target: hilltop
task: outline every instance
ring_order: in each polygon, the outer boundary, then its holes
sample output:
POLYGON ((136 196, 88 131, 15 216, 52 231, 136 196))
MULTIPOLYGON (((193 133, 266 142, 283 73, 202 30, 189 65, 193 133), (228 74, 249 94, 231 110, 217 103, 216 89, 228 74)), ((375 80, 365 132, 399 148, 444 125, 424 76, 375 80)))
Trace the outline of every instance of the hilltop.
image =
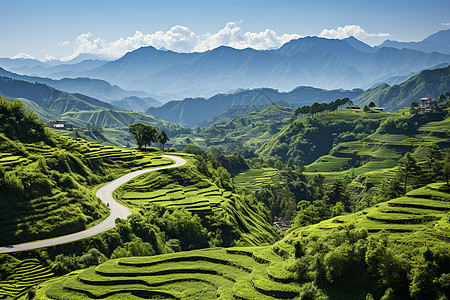
POLYGON ((303 86, 299 86, 289 92, 280 92, 277 90, 266 88, 246 90, 239 90, 232 94, 218 94, 208 99, 200 98, 187 98, 181 101, 171 101, 160 107, 152 108, 147 109, 147 113, 168 121, 188 126, 194 126, 224 112, 229 108, 242 106, 265 105, 272 103, 284 103, 298 105, 307 104, 311 104, 316 101, 331 101, 340 98, 354 98, 361 94, 363 91, 359 89, 349 90, 326 90, 303 86))
POLYGON ((330 89, 343 88, 349 89, 365 87, 392 77, 416 73, 443 63, 450 63, 450 55, 435 52, 429 53, 408 49, 399 49, 387 47, 373 49, 369 52, 362 44, 351 39, 339 40, 314 37, 304 37, 287 43, 277 50, 236 49, 222 46, 212 50, 199 53, 182 53, 158 50, 152 47, 143 47, 128 53, 116 61, 109 62, 95 69, 79 74, 79 76, 102 79, 129 89, 136 89, 171 97, 190 96, 208 96, 238 88, 255 88, 263 86, 289 91, 299 85, 330 89))
POLYGON ((96 125, 106 129, 101 133, 96 132, 97 137, 93 137, 92 134, 82 134, 75 132, 67 132, 61 131, 60 134, 76 137, 82 136, 89 139, 90 141, 103 142, 110 145, 129 145, 132 143, 131 138, 128 133, 127 125, 138 122, 144 122, 152 126, 158 127, 166 131, 171 137, 180 133, 189 133, 191 130, 142 113, 126 111, 122 107, 107 103, 85 95, 76 93, 73 94, 61 91, 40 83, 30 83, 26 81, 12 79, 4 77, 0 77, 0 94, 5 97, 14 98, 18 98, 29 109, 33 110, 41 120, 47 122, 53 120, 65 120, 75 125, 76 131, 81 130, 86 126, 96 125))
POLYGON ((155 155, 143 155, 131 150, 125 150, 93 144, 80 139, 72 139, 53 134, 43 123, 39 122, 33 113, 25 110, 20 101, 10 102, 0 98, 1 109, 0 144, 1 149, 0 168, 1 199, 3 210, 0 235, 3 243, 17 243, 71 233, 91 226, 107 216, 107 208, 94 197, 93 188, 97 185, 132 168, 147 165, 159 165, 155 155))
POLYGON ((438 52, 446 54, 450 54, 450 29, 445 30, 441 30, 418 42, 401 42, 389 40, 386 40, 380 45, 377 47, 391 47, 400 49, 405 48, 410 49, 427 52, 429 53, 434 52, 438 52))
POLYGON ((397 110, 403 107, 409 107, 412 102, 419 102, 420 98, 427 97, 435 99, 450 90, 450 65, 444 68, 423 71, 418 74, 399 84, 391 86, 386 84, 382 84, 374 88, 366 90, 353 100, 356 103, 362 106, 373 102, 380 107, 384 107, 389 110, 397 110))
POLYGON ((44 84, 36 83, 30 83, 25 81, 12 79, 5 77, 0 77, 0 94, 5 97, 16 98, 24 98, 32 101, 48 113, 53 114, 61 114, 68 111, 111 109, 118 108, 112 105, 90 97, 82 95, 75 95, 52 88, 44 84))
POLYGON ((79 93, 107 102, 118 101, 124 98, 133 96, 144 97, 149 97, 147 93, 139 91, 129 91, 121 89, 119 86, 115 85, 114 86, 103 80, 84 78, 64 78, 57 80, 34 76, 19 75, 0 68, 0 76, 7 77, 12 79, 26 81, 32 83, 38 82, 69 93, 79 93))

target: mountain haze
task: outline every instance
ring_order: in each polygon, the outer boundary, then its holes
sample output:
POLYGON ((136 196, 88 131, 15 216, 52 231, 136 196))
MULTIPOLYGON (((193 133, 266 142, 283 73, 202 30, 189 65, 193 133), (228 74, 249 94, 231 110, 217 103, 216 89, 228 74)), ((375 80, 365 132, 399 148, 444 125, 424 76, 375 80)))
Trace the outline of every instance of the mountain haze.
POLYGON ((155 99, 150 97, 142 98, 141 98, 134 96, 130 96, 132 97, 126 97, 121 100, 111 102, 111 104, 119 106, 124 108, 127 110, 137 112, 145 112, 151 107, 158 107, 162 105, 162 103, 155 99))
POLYGON ((355 99, 352 101, 361 105, 366 105, 373 101, 378 106, 385 107, 390 110, 396 110, 402 107, 408 107, 414 101, 419 102, 420 98, 427 97, 437 99, 440 95, 450 91, 450 65, 444 68, 431 70, 426 70, 397 85, 390 86, 387 84, 382 84, 374 88, 365 91, 355 99))
POLYGON ((34 102, 49 113, 56 114, 61 114, 68 111, 90 110, 107 109, 117 109, 115 106, 87 96, 79 94, 72 94, 58 90, 41 83, 30 83, 25 81, 17 80, 5 77, 0 77, 0 94, 5 97, 16 98, 24 98, 34 102))
POLYGON ((128 53, 118 60, 109 62, 95 69, 79 74, 81 76, 102 79, 129 89, 136 89, 175 98, 182 97, 208 96, 238 88, 251 88, 268 87, 284 90, 290 90, 300 85, 305 85, 329 89, 342 88, 369 87, 376 83, 393 77, 416 73, 443 63, 450 63, 450 55, 435 52, 429 53, 408 49, 399 49, 387 47, 373 48, 354 38, 340 40, 315 37, 304 37, 287 43, 275 50, 236 49, 222 46, 212 50, 199 53, 180 53, 158 50, 153 47, 143 47, 128 53))
POLYGON ((115 85, 112 85, 103 80, 84 78, 65 78, 57 80, 33 76, 19 75, 0 68, 0 76, 8 77, 13 79, 26 81, 32 83, 36 82, 45 84, 54 88, 70 93, 79 93, 87 95, 91 97, 99 99, 106 102, 117 101, 125 97, 133 96, 148 97, 147 93, 140 91, 130 91, 124 90, 115 85))
POLYGON ((147 113, 168 121, 188 126, 193 126, 200 122, 205 121, 215 116, 220 114, 229 108, 234 106, 263 105, 275 102, 282 102, 296 105, 307 104, 311 104, 314 102, 327 102, 332 101, 338 98, 343 98, 347 97, 353 99, 364 91, 356 89, 350 91, 346 90, 326 90, 301 86, 289 92, 280 92, 276 90, 267 88, 248 90, 240 90, 232 94, 218 94, 208 99, 202 98, 187 98, 181 101, 171 101, 160 107, 147 109, 147 113))
POLYGON ((450 54, 450 29, 442 30, 438 32, 433 34, 421 41, 417 42, 401 42, 389 40, 384 41, 379 47, 389 47, 401 49, 405 48, 410 49, 421 51, 429 53, 434 52, 439 52, 445 54, 450 54))

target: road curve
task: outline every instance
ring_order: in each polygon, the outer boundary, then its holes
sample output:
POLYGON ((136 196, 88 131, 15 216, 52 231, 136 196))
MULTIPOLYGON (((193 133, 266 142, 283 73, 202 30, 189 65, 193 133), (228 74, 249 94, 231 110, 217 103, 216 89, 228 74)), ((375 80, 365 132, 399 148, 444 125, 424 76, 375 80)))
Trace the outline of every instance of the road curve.
POLYGON ((154 171, 176 167, 183 165, 187 162, 182 158, 169 155, 161 155, 164 157, 174 160, 176 164, 154 168, 135 171, 122 176, 110 182, 97 190, 96 195, 104 203, 110 207, 110 216, 102 222, 92 227, 85 230, 64 236, 21 244, 4 246, 0 247, 0 253, 8 253, 29 250, 61 244, 68 243, 95 235, 103 232, 115 227, 115 219, 118 218, 126 219, 131 213, 130 209, 115 201, 113 197, 113 191, 126 182, 142 174, 154 171))

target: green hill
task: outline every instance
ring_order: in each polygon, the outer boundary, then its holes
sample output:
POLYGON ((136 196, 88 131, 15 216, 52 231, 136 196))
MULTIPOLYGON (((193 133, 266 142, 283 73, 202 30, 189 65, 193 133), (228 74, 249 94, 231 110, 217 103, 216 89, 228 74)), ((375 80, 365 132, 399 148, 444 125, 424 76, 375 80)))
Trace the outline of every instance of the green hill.
POLYGON ((450 195, 443 184, 434 184, 408 193, 407 197, 394 199, 357 213, 341 216, 307 227, 294 227, 283 239, 272 246, 206 249, 147 257, 111 260, 101 265, 73 273, 43 284, 37 295, 54 299, 91 299, 106 298, 111 299, 130 298, 205 299, 362 299, 367 296, 386 299, 436 299, 449 293, 446 284, 450 249, 448 242, 450 195))
POLYGON ((18 98, 25 98, 34 102, 49 113, 56 114, 61 114, 68 111, 88 110, 109 109, 114 109, 115 106, 84 95, 78 94, 76 95, 60 91, 43 84, 37 83, 31 83, 24 81, 11 79, 6 77, 0 77, 0 94, 5 97, 18 98))
POLYGON ((444 94, 450 90, 450 66, 446 67, 441 69, 427 70, 421 72, 402 83, 392 86, 386 84, 382 84, 374 88, 365 91, 353 100, 353 102, 361 106, 367 105, 371 102, 373 102, 380 107, 384 107, 389 110, 397 110, 403 107, 409 107, 412 102, 419 102, 422 97, 437 99, 440 95, 444 94))
POLYGON ((201 126, 195 129, 195 133, 180 135, 170 141, 169 144, 181 147, 191 144, 204 149, 212 147, 229 152, 234 149, 238 149, 243 147, 255 150, 272 137, 277 132, 289 123, 294 113, 294 109, 274 104, 259 106, 241 106, 231 108, 221 114, 206 122, 201 126))
POLYGON ((66 135, 85 138, 90 141, 99 142, 103 144, 110 144, 118 146, 130 146, 136 144, 128 130, 128 125, 139 122, 155 127, 160 131, 164 130, 168 135, 171 138, 180 134, 191 134, 191 129, 182 127, 177 124, 174 124, 143 113, 135 112, 108 110, 101 110, 96 110, 69 112, 59 115, 59 119, 67 120, 70 123, 74 124, 77 128, 75 132, 69 132, 59 133, 66 135), (94 124, 103 128, 101 134, 103 138, 100 136, 96 137, 91 134, 87 135, 83 131, 82 127, 90 124, 94 124))
POLYGON ((342 141, 353 141, 362 139, 379 127, 381 123, 389 117, 394 115, 387 113, 365 113, 360 110, 338 110, 340 111, 322 113, 317 116, 309 116, 292 122, 282 130, 274 135, 270 140, 259 148, 257 153, 265 157, 274 157, 286 162, 291 157, 296 164, 301 161, 305 164, 309 164, 313 162, 321 156, 329 153, 334 145, 342 141))
POLYGON ((294 121, 283 130, 275 135, 271 140, 257 150, 260 155, 268 157, 276 157, 284 161, 291 158, 296 162, 302 161, 306 165, 306 171, 313 172, 335 172, 345 170, 351 170, 357 173, 357 168, 365 165, 384 168, 395 165, 396 161, 408 151, 413 152, 418 146, 426 146, 432 143, 441 143, 444 148, 449 148, 448 134, 435 132, 435 127, 425 125, 434 122, 446 122, 445 113, 409 116, 402 113, 366 112, 359 110, 342 110, 323 114, 313 117, 308 117, 294 121), (385 166, 375 166, 384 162, 385 166))
MULTIPOLYGON (((216 246, 229 246, 238 244, 245 245, 258 245, 275 242, 275 238, 266 209, 261 203, 255 202, 253 198, 237 192, 229 180, 231 175, 222 167, 216 167, 217 171, 212 169, 205 173, 200 172, 200 158, 187 157, 189 163, 182 167, 155 172, 137 178, 120 187, 115 196, 134 211, 155 205, 170 209, 183 209, 201 216, 203 226, 214 236, 216 246)), ((187 241, 185 237, 173 237, 180 239, 182 248, 187 249, 183 245, 194 241, 187 241)))
POLYGON ((25 110, 20 101, 10 102, 0 98, 0 201, 2 208, 2 217, 0 221, 0 239, 4 245, 23 242, 66 234, 84 229, 97 223, 108 215, 108 209, 93 195, 96 186, 136 167, 149 166, 154 161, 157 166, 160 156, 152 154, 144 155, 135 151, 93 144, 81 139, 72 139, 56 135, 48 130, 45 124, 39 122, 33 112, 25 110))

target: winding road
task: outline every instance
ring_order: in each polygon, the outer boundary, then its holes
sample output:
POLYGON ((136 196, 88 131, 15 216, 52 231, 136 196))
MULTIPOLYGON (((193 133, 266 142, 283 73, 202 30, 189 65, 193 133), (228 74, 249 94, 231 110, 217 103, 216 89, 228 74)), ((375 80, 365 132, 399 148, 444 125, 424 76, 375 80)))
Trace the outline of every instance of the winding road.
POLYGON ((97 190, 96 195, 105 205, 109 205, 110 211, 109 217, 97 225, 82 231, 60 237, 14 245, 4 246, 0 247, 0 253, 8 253, 29 250, 61 244, 67 243, 86 238, 106 231, 115 227, 115 219, 118 218, 126 219, 131 214, 130 210, 113 199, 113 191, 128 181, 142 174, 154 171, 182 166, 187 162, 181 158, 169 155, 162 155, 163 157, 171 159, 175 161, 175 164, 154 168, 135 171, 122 176, 110 182, 97 190))

